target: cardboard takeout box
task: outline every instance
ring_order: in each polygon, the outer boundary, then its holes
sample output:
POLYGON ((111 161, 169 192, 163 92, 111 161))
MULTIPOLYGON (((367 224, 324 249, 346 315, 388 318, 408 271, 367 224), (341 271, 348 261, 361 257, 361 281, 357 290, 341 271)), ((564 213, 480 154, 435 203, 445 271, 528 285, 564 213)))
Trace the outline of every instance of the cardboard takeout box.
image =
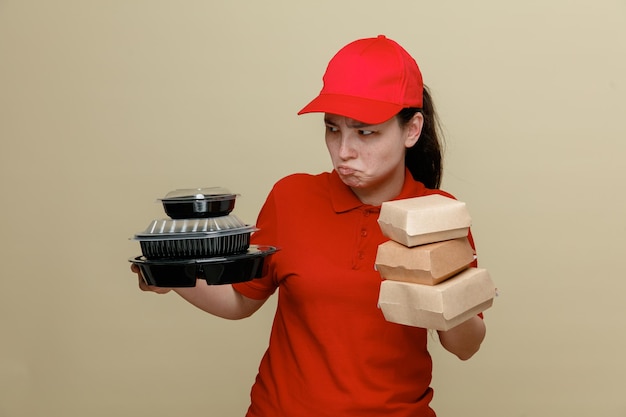
POLYGON ((384 280, 381 284, 379 299, 379 305, 387 321, 417 327, 440 330, 449 330, 492 306, 496 291, 495 287, 486 269, 471 267, 437 285, 433 286, 389 280, 384 280))
POLYGON ((427 285, 435 285, 445 280, 466 268, 474 261, 475 255, 467 237, 417 246, 410 248, 391 240, 379 245, 375 264, 376 268, 384 279, 417 283, 427 285))
POLYGON ((384 235, 397 242, 409 247, 458 238, 467 236, 471 225, 471 218, 465 203, 439 194, 385 202, 381 206, 381 210, 378 221, 380 227, 384 235))

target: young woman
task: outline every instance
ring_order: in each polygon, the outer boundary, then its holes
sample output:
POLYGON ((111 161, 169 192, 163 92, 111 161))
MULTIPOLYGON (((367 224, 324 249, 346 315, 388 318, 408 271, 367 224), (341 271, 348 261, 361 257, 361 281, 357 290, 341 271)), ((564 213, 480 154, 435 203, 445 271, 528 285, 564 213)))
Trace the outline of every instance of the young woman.
MULTIPOLYGON (((258 217, 258 230, 251 241, 279 246, 281 250, 268 258, 263 278, 232 285, 209 286, 199 279, 197 287, 173 289, 183 298, 206 312, 229 319, 240 319, 255 313, 277 289, 278 303, 269 343, 252 390, 248 417, 364 416, 423 417, 436 415, 429 405, 433 393, 430 387, 432 363, 427 348, 428 330, 386 322, 377 304, 381 278, 374 268, 377 247, 386 240, 378 227, 377 220, 382 202, 437 193, 451 196, 439 189, 442 167, 436 115, 416 62, 399 44, 383 36, 354 41, 340 50, 328 64, 321 93, 299 113, 323 112, 326 129, 325 138, 334 170, 316 175, 298 174, 285 177, 274 185, 258 217)), ((442 345, 461 359, 468 359, 478 350, 486 332, 482 317, 477 316, 439 335, 442 345)), ((169 289, 148 287, 139 276, 140 289, 164 293, 169 289)))

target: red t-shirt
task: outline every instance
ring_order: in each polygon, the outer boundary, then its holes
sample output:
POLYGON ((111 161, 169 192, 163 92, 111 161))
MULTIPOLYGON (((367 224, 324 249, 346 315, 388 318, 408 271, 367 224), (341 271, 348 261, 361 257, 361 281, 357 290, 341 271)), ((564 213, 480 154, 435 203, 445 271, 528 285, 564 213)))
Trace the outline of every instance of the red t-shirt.
MULTIPOLYGON (((281 179, 270 193, 259 215, 257 225, 261 229, 252 236, 252 243, 278 246, 281 250, 268 258, 263 278, 235 285, 236 290, 250 298, 263 300, 279 288, 278 301, 268 349, 262 359, 256 381, 252 389, 248 417, 321 417, 356 416, 431 417, 436 414, 428 406, 433 394, 430 387, 432 363, 427 348, 427 330, 387 322, 377 304, 381 278, 374 266, 378 245, 387 240, 382 234, 377 223, 380 207, 363 204, 341 180, 336 172, 317 175, 297 174, 281 179)), ((436 193, 450 195, 439 190, 426 189, 422 183, 414 181, 407 170, 405 183, 398 199, 420 196, 436 193)))

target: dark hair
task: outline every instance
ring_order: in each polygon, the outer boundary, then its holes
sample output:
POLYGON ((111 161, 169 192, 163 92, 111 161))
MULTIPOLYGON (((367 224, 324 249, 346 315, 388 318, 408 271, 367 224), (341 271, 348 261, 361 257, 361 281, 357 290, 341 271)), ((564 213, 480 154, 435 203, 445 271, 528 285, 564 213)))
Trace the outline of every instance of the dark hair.
POLYGON ((411 173, 414 179, 423 183, 427 188, 438 189, 441 183, 443 171, 442 158, 443 137, 441 133, 441 128, 429 90, 424 85, 423 96, 423 104, 422 108, 406 108, 400 111, 397 116, 401 126, 405 126, 413 117, 416 113, 421 112, 424 117, 424 123, 420 137, 415 145, 407 149, 405 157, 405 164, 411 173))

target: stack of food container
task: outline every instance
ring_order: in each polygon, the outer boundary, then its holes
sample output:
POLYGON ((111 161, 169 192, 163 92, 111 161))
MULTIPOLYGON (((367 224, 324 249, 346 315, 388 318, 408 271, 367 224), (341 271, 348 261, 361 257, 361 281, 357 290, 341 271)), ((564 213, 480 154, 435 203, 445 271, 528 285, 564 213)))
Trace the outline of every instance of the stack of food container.
POLYGON ((143 256, 132 257, 129 261, 138 265, 147 284, 162 287, 192 287, 196 285, 196 278, 204 279, 210 285, 240 282, 251 280, 260 276, 265 258, 277 250, 274 246, 250 245, 251 234, 257 230, 254 226, 248 225, 231 213, 234 208, 237 195, 222 187, 209 188, 179 189, 168 193, 161 201, 168 218, 153 220, 145 230, 135 235, 133 239, 139 241, 143 256))
POLYGON ((383 279, 379 296, 379 305, 387 321, 438 330, 447 330, 492 306, 496 290, 487 270, 471 266, 475 259, 475 253, 468 239, 471 220, 465 203, 439 194, 382 203, 378 222, 384 235, 391 239, 378 247, 376 267, 383 279))

